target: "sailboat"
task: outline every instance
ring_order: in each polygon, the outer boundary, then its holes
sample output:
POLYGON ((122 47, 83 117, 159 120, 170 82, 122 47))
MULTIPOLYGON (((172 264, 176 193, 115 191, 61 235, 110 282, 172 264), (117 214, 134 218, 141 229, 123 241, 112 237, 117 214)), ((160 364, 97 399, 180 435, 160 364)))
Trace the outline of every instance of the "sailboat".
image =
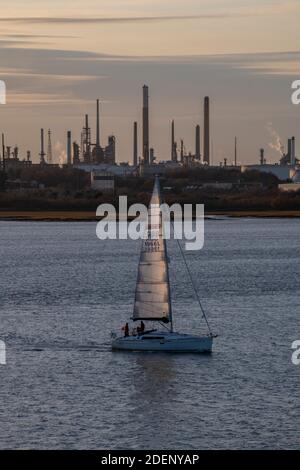
MULTIPOLYGON (((143 239, 139 263, 134 306, 132 320, 141 322, 141 328, 135 328, 133 332, 129 332, 128 323, 124 329, 125 333, 120 338, 112 332, 112 349, 130 351, 155 351, 178 352, 211 353, 214 336, 211 331, 204 311, 198 296, 200 307, 208 328, 208 334, 201 336, 193 335, 174 331, 172 309, 167 250, 166 240, 163 236, 163 220, 160 208, 161 202, 161 197, 159 181, 156 177, 148 212, 148 220, 145 235, 143 239), (159 323, 163 328, 146 330, 144 322, 159 323)), ((191 274, 186 263, 189 274, 191 274)))

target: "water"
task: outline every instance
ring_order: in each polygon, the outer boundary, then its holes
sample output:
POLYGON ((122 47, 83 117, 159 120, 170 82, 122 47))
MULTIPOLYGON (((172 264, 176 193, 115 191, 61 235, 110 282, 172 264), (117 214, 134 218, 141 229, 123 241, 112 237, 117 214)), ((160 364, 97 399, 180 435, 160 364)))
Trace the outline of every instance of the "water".
MULTIPOLYGON (((0 222, 1 245, 0 338, 7 343, 7 366, 0 366, 0 448, 75 449, 151 449, 298 448, 300 444, 300 368, 291 364, 291 342, 300 338, 299 316, 300 220, 269 220, 241 219, 207 221, 205 247, 201 252, 188 252, 187 257, 213 328, 219 334, 212 356, 139 353, 112 353, 110 349, 110 332, 123 324, 131 313, 140 243, 131 241, 100 241, 95 237, 95 223, 0 222)), ((175 322, 177 329, 198 332, 204 329, 176 242, 170 242, 171 263, 170 270, 173 289, 175 322)))

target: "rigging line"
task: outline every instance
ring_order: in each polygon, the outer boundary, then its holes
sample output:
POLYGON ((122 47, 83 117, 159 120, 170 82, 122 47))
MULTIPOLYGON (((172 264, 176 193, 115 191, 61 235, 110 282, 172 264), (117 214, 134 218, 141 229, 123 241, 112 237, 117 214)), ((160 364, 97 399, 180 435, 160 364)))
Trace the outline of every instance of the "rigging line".
POLYGON ((174 223, 172 220, 171 223, 173 228, 174 238, 176 238, 177 243, 178 245, 185 264, 185 266, 189 275, 195 294, 197 298, 200 309, 202 313, 202 315, 206 323, 209 333, 213 336, 212 330, 211 329, 201 301, 194 282, 192 275, 185 256, 181 245, 178 238, 175 237, 175 231, 174 223))
POLYGON ((158 323, 165 328, 169 331, 169 330, 168 326, 161 322, 158 323))

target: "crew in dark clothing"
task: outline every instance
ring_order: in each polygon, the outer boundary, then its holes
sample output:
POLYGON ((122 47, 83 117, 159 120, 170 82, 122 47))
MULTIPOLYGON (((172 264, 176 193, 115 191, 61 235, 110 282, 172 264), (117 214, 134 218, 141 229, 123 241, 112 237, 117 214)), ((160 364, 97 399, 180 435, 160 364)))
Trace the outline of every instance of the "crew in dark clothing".
POLYGON ((129 326, 127 322, 124 329, 124 336, 127 337, 129 336, 129 326))
POLYGON ((145 325, 143 321, 141 321, 140 329, 140 333, 143 333, 145 330, 145 325))

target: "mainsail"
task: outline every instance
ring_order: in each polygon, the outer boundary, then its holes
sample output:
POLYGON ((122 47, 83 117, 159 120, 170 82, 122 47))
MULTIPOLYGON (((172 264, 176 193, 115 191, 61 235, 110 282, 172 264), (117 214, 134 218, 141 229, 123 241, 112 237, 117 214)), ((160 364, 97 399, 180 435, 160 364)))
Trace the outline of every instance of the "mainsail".
POLYGON ((145 236, 142 243, 142 247, 138 269, 138 276, 136 288, 133 316, 133 320, 156 320, 166 322, 170 322, 172 313, 171 308, 170 290, 169 281, 167 255, 165 239, 163 237, 163 229, 162 216, 160 208, 161 200, 159 182, 157 177, 156 179, 148 211, 148 218, 145 236))

